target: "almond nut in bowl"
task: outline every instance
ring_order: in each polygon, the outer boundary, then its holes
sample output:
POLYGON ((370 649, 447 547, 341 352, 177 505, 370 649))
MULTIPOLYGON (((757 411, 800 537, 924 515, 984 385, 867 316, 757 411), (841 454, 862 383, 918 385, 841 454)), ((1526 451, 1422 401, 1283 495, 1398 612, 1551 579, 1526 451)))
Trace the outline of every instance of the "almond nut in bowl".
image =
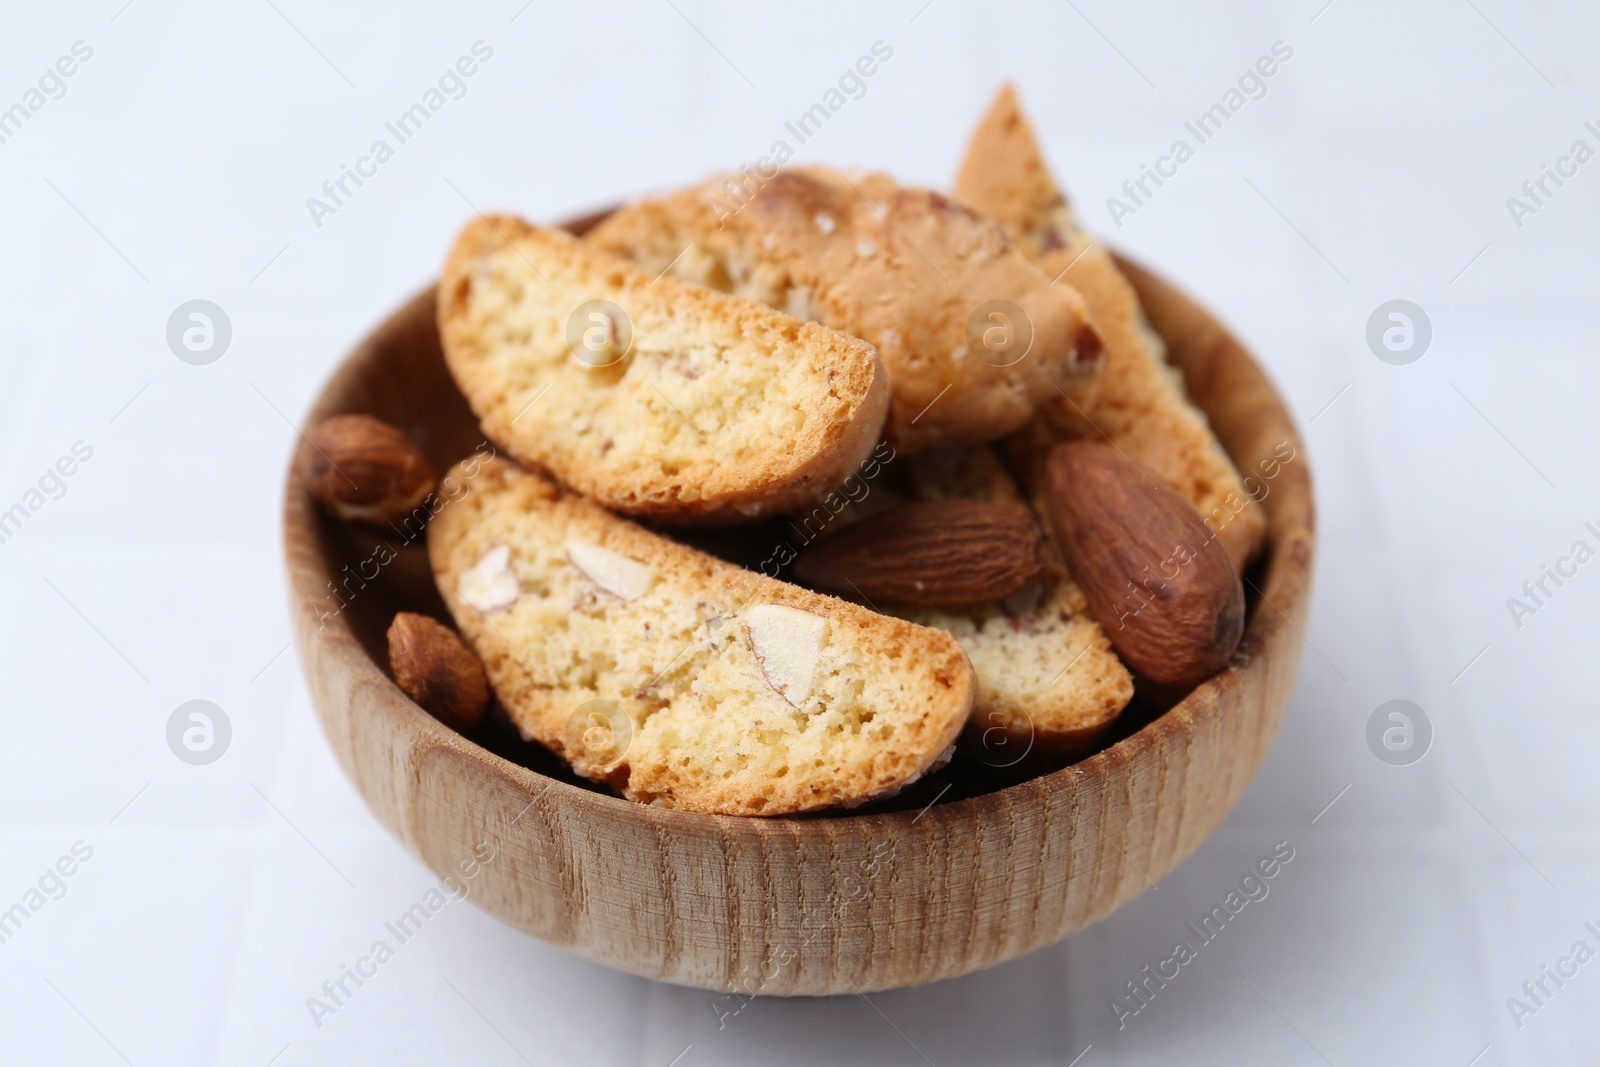
POLYGON ((449 628, 426 616, 403 612, 396 615, 388 631, 389 661, 397 686, 419 705, 451 728, 469 737, 478 728, 490 698, 488 681, 482 664, 449 628))
POLYGON ((309 493, 331 514, 340 519, 380 526, 413 512, 435 488, 438 479, 424 455, 402 431, 368 415, 346 414, 325 419, 305 436, 310 447, 301 452, 301 472, 309 493))
MULTIPOLYGON (((587 958, 639 975, 705 989, 787 995, 869 992, 963 975, 1053 943, 1132 900, 1188 856, 1231 810, 1271 745, 1298 668, 1315 543, 1309 464, 1284 464, 1261 507, 1268 536, 1250 570, 1244 634, 1225 668, 1148 722, 1118 721, 1099 749, 1073 765, 1022 782, 972 789, 958 763, 865 808, 766 818, 735 817, 633 802, 612 794, 603 779, 642 751, 628 701, 603 696, 623 712, 579 713, 585 701, 548 708, 549 745, 526 743, 495 704, 472 741, 427 713, 389 679, 386 633, 397 610, 445 617, 446 606, 428 568, 394 565, 339 614, 323 620, 317 608, 323 589, 363 548, 317 507, 300 463, 291 467, 285 494, 286 549, 297 644, 317 713, 338 760, 376 815, 408 850, 441 874, 485 840, 497 851, 474 885, 473 902, 514 927, 587 958), (582 777, 549 753, 569 738, 593 752, 593 778, 582 777)), ((626 533, 574 502, 569 510, 592 527, 543 533, 535 569, 502 533, 461 541, 460 567, 480 571, 481 633, 535 613, 544 577, 584 583, 589 610, 644 623, 643 606, 688 589, 637 550, 661 535, 631 525, 626 533), (608 551, 651 571, 646 577, 589 548, 608 551)), ((359 411, 410 429, 435 471, 470 456, 483 437, 445 368, 430 289, 400 308, 348 357, 317 400, 308 422, 359 411)), ((1223 327, 1176 289, 1133 263, 1115 261, 1231 462, 1248 470, 1299 437, 1283 404, 1254 361, 1223 327)), ((765 597, 728 623, 727 647, 766 694, 762 707, 786 708, 817 685, 843 627, 870 622, 867 609, 813 608, 842 603, 811 593, 765 597)), ((482 659, 490 676, 551 665, 515 663, 526 646, 511 642, 482 659)), ((741 707, 727 708, 729 730, 739 726, 741 707)), ((471 482, 501 475, 492 461, 471 482)), ((671 780, 663 767, 647 786, 671 780)))
POLYGON ((1048 457, 1045 487, 1051 522, 1069 567, 1084 590, 1092 611, 1128 667, 1159 685, 1186 690, 1226 666, 1244 631, 1245 603, 1241 581, 1219 540, 1213 537, 1196 510, 1154 472, 1102 442, 1072 441, 1055 446, 1048 457))
POLYGON ((1003 600, 1032 586, 1044 572, 1039 531, 1026 509, 966 500, 908 502, 845 528, 800 556, 795 565, 795 576, 802 584, 849 599, 860 597, 870 604, 905 605, 932 608, 960 607, 1003 600))

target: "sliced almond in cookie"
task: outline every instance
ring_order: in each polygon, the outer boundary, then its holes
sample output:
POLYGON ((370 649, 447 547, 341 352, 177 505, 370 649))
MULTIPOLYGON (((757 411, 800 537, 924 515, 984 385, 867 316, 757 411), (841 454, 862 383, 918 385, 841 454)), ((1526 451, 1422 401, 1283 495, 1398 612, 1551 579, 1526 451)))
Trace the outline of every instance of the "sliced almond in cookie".
POLYGON ((870 344, 756 304, 651 273, 567 235, 497 215, 467 225, 447 259, 439 289, 438 316, 446 363, 488 436, 516 459, 551 471, 566 484, 614 509, 669 522, 728 522, 796 507, 823 495, 853 470, 877 442, 890 396, 886 372, 870 344))
POLYGON ((648 588, 652 576, 649 568, 627 557, 598 546, 582 542, 567 542, 565 552, 570 562, 599 588, 625 602, 635 599, 648 588))
POLYGON ((791 706, 799 707, 809 696, 828 630, 827 617, 798 609, 775 604, 758 604, 745 613, 745 625, 752 651, 769 685, 791 706))
POLYGON ((642 528, 501 459, 450 472, 467 490, 431 519, 427 546, 438 585, 466 643, 480 656, 500 702, 525 736, 551 747, 585 777, 609 782, 634 800, 724 815, 770 815, 852 805, 896 791, 929 771, 962 730, 976 685, 965 652, 949 635, 740 569, 642 528), (520 594, 510 606, 486 615, 460 596, 461 577, 496 546, 505 546, 520 594))
POLYGON ((457 593, 462 600, 481 612, 486 613, 506 608, 515 602, 520 592, 516 576, 509 571, 510 551, 504 544, 488 547, 474 564, 460 573, 458 577, 457 593))

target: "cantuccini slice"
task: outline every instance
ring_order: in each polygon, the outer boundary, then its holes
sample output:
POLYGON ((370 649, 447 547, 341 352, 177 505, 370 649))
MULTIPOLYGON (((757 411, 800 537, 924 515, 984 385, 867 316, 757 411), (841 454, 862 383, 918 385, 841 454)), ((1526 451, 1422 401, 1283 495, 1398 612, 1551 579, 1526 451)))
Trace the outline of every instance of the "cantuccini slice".
POLYGON ((1018 247, 1037 262, 1045 274, 1080 291, 1105 344, 1106 367, 1097 390, 1081 405, 1056 409, 1025 432, 1015 451, 1019 457, 1044 457, 1053 441, 1065 438, 1108 439, 1122 451, 1156 471, 1195 507, 1240 570, 1260 548, 1266 532, 1265 515, 1211 430, 1203 413, 1187 400, 1179 373, 1165 361, 1164 344, 1146 322, 1135 292, 1108 252, 1080 227, 1064 194, 1051 176, 1034 133, 1020 109, 1013 88, 1004 87, 974 133, 956 183, 956 196, 999 219, 1018 247))
POLYGON ((815 166, 787 168, 768 180, 719 179, 625 206, 600 223, 586 238, 655 272, 667 271, 712 289, 748 297, 864 339, 876 346, 890 373, 893 397, 885 435, 903 452, 945 441, 990 441, 1021 427, 1040 410, 1087 403, 1103 365, 1100 342, 1080 297, 1068 286, 1055 284, 1014 247, 999 223, 935 191, 903 185, 879 173, 849 173, 815 166))
POLYGON ((512 217, 494 215, 469 223, 450 252, 439 288, 438 318, 446 362, 488 437, 521 462, 547 469, 564 483, 610 508, 670 523, 729 522, 795 507, 824 494, 853 470, 878 440, 889 398, 888 376, 870 344, 754 303, 652 273, 563 233, 539 228, 512 217))
POLYGON ((496 695, 523 734, 550 747, 585 777, 610 783, 630 799, 690 810, 735 815, 772 815, 856 804, 896 792, 943 760, 967 720, 974 693, 973 671, 959 644, 949 635, 735 567, 616 516, 539 475, 497 459, 466 461, 443 479, 453 498, 429 526, 428 547, 435 578, 464 638, 482 659, 496 695))

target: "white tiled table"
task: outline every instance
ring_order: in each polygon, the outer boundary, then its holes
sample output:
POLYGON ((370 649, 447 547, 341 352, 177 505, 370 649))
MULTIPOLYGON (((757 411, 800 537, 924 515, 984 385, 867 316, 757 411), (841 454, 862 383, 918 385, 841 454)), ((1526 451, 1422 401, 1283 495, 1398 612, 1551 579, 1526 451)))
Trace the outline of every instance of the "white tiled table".
POLYGON ((1160 5, 838 4, 782 15, 700 0, 563 9, 552 0, 413 5, 100 0, 8 10, 0 45, 0 109, 17 102, 79 40, 94 53, 0 150, 0 511, 12 506, 78 441, 94 453, 0 550, 6 743, 0 751, 0 910, 20 901, 76 842, 92 853, 0 948, 0 1062, 109 1064, 518 1063, 993 1063, 1543 1064, 1595 1062, 1600 961, 1587 964, 1518 1028, 1505 1002, 1600 920, 1595 660, 1600 562, 1589 562, 1518 628, 1505 604, 1600 519, 1596 432, 1600 162, 1589 162, 1518 229, 1505 203, 1597 121, 1594 10, 1482 0, 1420 4, 1160 5), (881 167, 922 183, 947 184, 973 122, 1002 78, 1014 78, 1090 224, 1191 289, 1257 350, 1301 420, 1316 470, 1322 537, 1304 670, 1276 747, 1236 812, 1160 889, 1058 947, 965 979, 862 999, 754 1002, 719 1029, 710 996, 610 973, 510 931, 465 903, 448 907, 318 1028, 305 1004, 433 882, 377 825, 333 763, 310 710, 289 640, 278 544, 278 492, 296 421, 344 349, 433 273, 469 203, 554 218, 754 159, 878 40, 894 55, 800 157, 881 167), (1120 1031, 1108 1002, 1278 840, 1297 850, 1270 890, 1120 1031), (1116 229, 1104 204, 1279 39, 1294 57, 1152 200, 1116 229), (478 40, 494 50, 465 88, 319 228, 305 205, 478 40), (1421 763, 1388 767, 1366 748, 1367 716, 1392 697, 1421 704, 1436 735, 1421 763), (171 711, 195 697, 222 705, 234 730, 225 758, 201 768, 175 760, 164 739, 171 711), (1425 308, 1435 337, 1421 362, 1391 367, 1366 349, 1368 314, 1396 296, 1425 308), (222 305, 234 327, 231 348, 206 367, 179 362, 163 337, 170 312, 194 297, 222 305))

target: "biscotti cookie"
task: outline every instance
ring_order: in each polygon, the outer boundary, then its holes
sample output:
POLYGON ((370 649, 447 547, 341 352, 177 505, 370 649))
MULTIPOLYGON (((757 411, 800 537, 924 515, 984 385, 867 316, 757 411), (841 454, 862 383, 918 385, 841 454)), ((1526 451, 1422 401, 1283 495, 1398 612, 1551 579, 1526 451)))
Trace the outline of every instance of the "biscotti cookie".
POLYGON ((524 735, 553 749, 585 777, 610 783, 630 799, 690 810, 733 815, 770 815, 852 805, 897 791, 943 759, 968 717, 974 689, 971 665, 951 636, 734 567, 634 524, 505 461, 473 459, 454 469, 444 482, 466 486, 429 524, 428 549, 437 584, 465 639, 483 661, 495 694, 524 735))
POLYGON ((1098 389, 1086 403, 1058 411, 1048 424, 1035 424, 1020 441, 1019 454, 1045 456, 1050 443, 1063 437, 1105 439, 1162 475, 1195 507, 1240 570, 1260 548, 1266 531, 1265 516, 1201 414, 1185 397, 1181 377, 1165 360, 1163 343, 1145 321, 1135 292, 1108 252, 1080 228, 1064 195, 1051 177, 1030 126, 1019 109, 1013 89, 1004 87, 974 134, 956 183, 956 195, 993 215, 1007 227, 1018 247, 1037 260, 1044 273, 1079 290, 1105 343, 1107 364, 1098 389))
POLYGON ((887 376, 871 345, 817 325, 797 321, 762 305, 646 273, 639 267, 566 235, 503 216, 477 219, 465 228, 449 255, 439 288, 438 321, 447 365, 488 436, 517 460, 552 471, 562 482, 614 509, 667 522, 727 522, 792 508, 824 494, 853 470, 877 442, 890 395, 887 376))
MULTIPOLYGON (((951 633, 967 652, 977 677, 977 694, 961 747, 971 756, 993 767, 1062 762, 1087 754, 1100 741, 1133 696, 1133 680, 1089 610, 1087 600, 1066 569, 1053 541, 1044 544, 1044 575, 1036 584, 1003 600, 956 610, 931 610, 878 604, 873 606, 910 621, 951 633)), ((876 516, 879 522, 893 522, 892 510, 901 500, 966 500, 1027 510, 1028 504, 990 446, 952 445, 923 451, 905 461, 909 473, 894 486, 876 485, 858 503, 849 504, 837 518, 836 530, 876 516)))
POLYGON ((885 437, 906 452, 941 441, 990 441, 1021 427, 1040 409, 1088 402, 1101 369, 1100 341, 1086 316, 1084 303, 1068 286, 1056 285, 1014 247, 999 224, 935 192, 901 185, 883 174, 848 175, 818 166, 782 170, 755 188, 722 178, 621 208, 588 233, 587 240, 656 272, 667 271, 707 287, 756 300, 872 342, 888 367, 893 393, 885 437))

